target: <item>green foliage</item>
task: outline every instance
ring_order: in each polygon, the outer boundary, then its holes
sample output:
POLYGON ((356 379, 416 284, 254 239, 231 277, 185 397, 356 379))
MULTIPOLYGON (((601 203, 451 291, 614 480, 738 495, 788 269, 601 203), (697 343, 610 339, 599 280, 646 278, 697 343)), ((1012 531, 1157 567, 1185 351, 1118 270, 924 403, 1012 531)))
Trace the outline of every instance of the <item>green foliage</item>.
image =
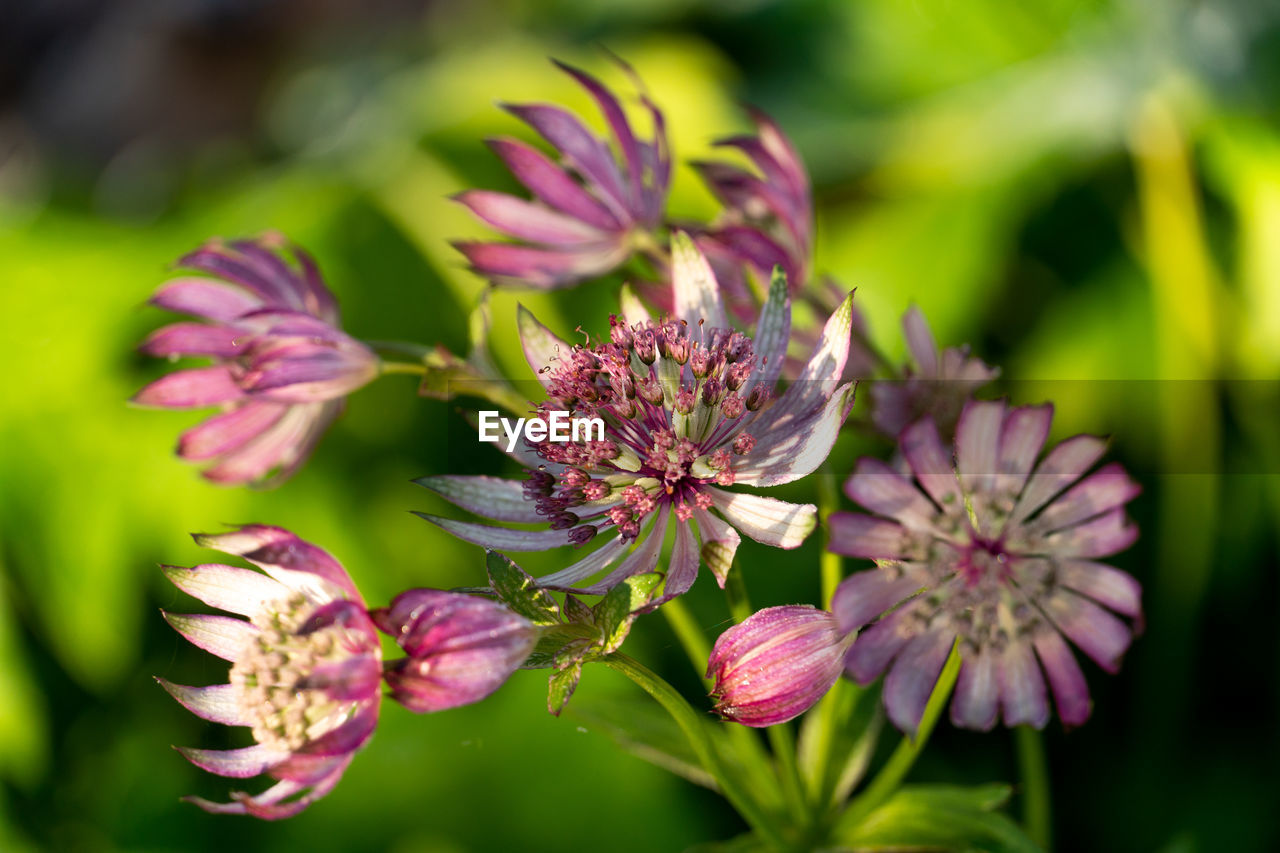
POLYGON ((840 843, 856 849, 877 850, 903 850, 984 851, 988 853, 1034 853, 1040 849, 1025 836, 1014 822, 994 810, 1008 800, 1011 791, 1007 786, 995 785, 966 788, 942 785, 904 786, 859 825, 839 839, 840 843))

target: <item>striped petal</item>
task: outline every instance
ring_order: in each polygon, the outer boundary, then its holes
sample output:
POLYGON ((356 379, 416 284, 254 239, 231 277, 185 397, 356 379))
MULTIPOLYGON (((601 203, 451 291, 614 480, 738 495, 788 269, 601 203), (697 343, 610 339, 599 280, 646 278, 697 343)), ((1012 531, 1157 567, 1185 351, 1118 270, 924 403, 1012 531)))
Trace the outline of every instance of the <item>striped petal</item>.
POLYGON ((200 461, 214 458, 237 450, 264 433, 278 423, 287 411, 287 404, 255 400, 214 416, 183 432, 179 437, 177 452, 180 457, 192 461, 200 461))
POLYGON ((990 731, 998 719, 1000 690, 999 686, 996 654, 989 649, 983 648, 963 662, 958 678, 955 695, 950 708, 950 718, 955 726, 980 731, 990 731))
POLYGON ((1059 564, 1059 580, 1062 585, 1091 599, 1120 614, 1137 619, 1142 617, 1141 596, 1141 585, 1130 575, 1111 566, 1085 560, 1068 560, 1059 564))
POLYGON ((1091 702, 1087 683, 1073 654, 1058 633, 1052 630, 1046 630, 1038 633, 1034 641, 1034 646, 1054 696, 1059 718, 1066 727, 1076 727, 1087 721, 1091 711, 1091 702))
POLYGON ((711 512, 695 510, 694 519, 697 523, 702 544, 701 557, 713 574, 719 586, 724 587, 741 539, 740 535, 734 527, 711 512))
POLYGON ((1105 441, 1094 436, 1078 435, 1060 443, 1047 454, 1028 481, 1011 516, 1010 524, 1020 523, 1042 507, 1055 495, 1080 478, 1105 452, 1105 441))
POLYGON ((1124 622, 1103 608, 1085 598, 1066 590, 1060 590, 1045 603, 1045 610, 1056 625, 1070 640, 1106 671, 1113 674, 1119 670, 1121 659, 1133 639, 1131 631, 1124 622))
POLYGON ((797 548, 816 526, 816 506, 809 504, 794 504, 775 499, 738 492, 728 492, 714 487, 707 491, 711 496, 714 505, 733 526, 757 542, 786 549, 797 548))
POLYGON ((240 287, 209 279, 191 277, 171 280, 162 286, 149 301, 152 305, 167 310, 219 322, 227 322, 265 305, 262 298, 240 287))
POLYGON ((134 395, 132 402, 140 405, 167 408, 199 408, 231 402, 242 398, 244 393, 231 377, 228 367, 223 364, 206 367, 184 370, 169 374, 149 384, 134 395))
POLYGON ((497 551, 541 551, 569 544, 568 531, 548 529, 531 531, 510 529, 454 520, 419 512, 413 513, 465 541, 497 551))
POLYGON ((190 568, 170 566, 163 567, 164 574, 175 586, 212 607, 245 616, 251 617, 261 612, 265 605, 281 600, 288 595, 289 589, 277 581, 257 571, 218 564, 205 564, 190 568))
POLYGON ((539 586, 556 589, 565 588, 573 588, 582 581, 597 573, 613 563, 630 544, 620 537, 615 537, 579 561, 557 572, 537 578, 539 586))
POLYGON ((956 514, 961 508, 961 496, 950 453, 944 447, 939 437, 936 425, 931 418, 925 418, 908 427, 902 434, 900 441, 901 451, 917 480, 933 500, 949 514, 956 514))
POLYGON ((919 726, 926 705, 954 643, 955 633, 944 630, 935 630, 917 636, 902 650, 885 680, 883 691, 884 702, 889 718, 899 730, 913 737, 919 726))
POLYGON ((846 482, 844 488, 846 495, 872 512, 894 519, 915 530, 931 529, 937 511, 933 504, 907 479, 886 463, 874 458, 864 457, 859 460, 853 474, 846 482))
POLYGON ((777 407, 762 412, 755 434, 757 446, 734 465, 736 483, 764 487, 792 482, 815 471, 828 457, 854 401, 855 384, 848 383, 823 402, 820 397, 814 401, 821 406, 812 410, 789 410, 777 407))
POLYGON ((517 305, 517 326, 526 361, 544 387, 549 389, 552 381, 549 368, 560 358, 569 356, 573 347, 537 320, 535 316, 522 305, 517 305))
POLYGON ((505 193, 482 190, 467 190, 453 197, 484 222, 503 233, 521 240, 548 245, 569 246, 600 241, 608 238, 608 233, 583 223, 577 219, 535 203, 505 193))
POLYGON ((171 626, 196 646, 229 661, 234 661, 242 655, 248 646, 258 635, 258 629, 249 622, 224 616, 200 614, 174 614, 162 611, 162 615, 171 626))
POLYGON ((1039 729, 1044 727, 1049 717, 1045 683, 1038 664, 1029 643, 1016 641, 1009 643, 1001 655, 999 673, 1001 705, 1005 726, 1026 725, 1039 729))
POLYGON ((318 604, 343 597, 359 604, 362 600, 354 584, 340 563, 327 552, 283 528, 265 525, 245 525, 236 530, 222 534, 198 534, 193 537, 198 544, 242 557, 262 569, 273 578, 291 589, 301 591, 318 604))
POLYGON ((523 481, 487 476, 426 476, 413 481, 418 484, 440 495, 453 504, 478 515, 495 520, 517 523, 538 523, 546 520, 537 513, 535 502, 525 499, 523 481))
POLYGON ((488 139, 489 145, 521 184, 547 205, 599 230, 606 231, 619 230, 621 223, 573 178, 538 150, 522 142, 507 138, 488 139))
POLYGON ((729 328, 715 275, 705 257, 686 233, 677 230, 672 237, 672 287, 675 303, 675 315, 677 319, 685 321, 694 340, 700 340, 704 329, 729 328))
POLYGON ((883 559, 898 560, 908 558, 913 550, 910 534, 904 527, 896 522, 861 514, 841 511, 832 514, 829 518, 829 540, 828 549, 834 553, 869 559, 883 559))
POLYGON ((768 296, 757 323, 754 338, 755 353, 758 360, 753 373, 745 387, 749 389, 759 382, 766 388, 771 388, 776 384, 785 360, 787 344, 790 338, 791 318, 791 300, 786 277, 779 275, 773 275, 768 296))
POLYGON ((225 358, 235 358, 243 348, 239 343, 244 334, 241 330, 225 325, 208 325, 201 323, 176 323, 161 328, 152 334, 139 346, 139 350, 145 354, 156 357, 201 356, 225 358))
POLYGON ((289 752, 270 748, 259 744, 241 749, 227 750, 210 750, 193 748, 175 747, 181 754, 194 764, 202 769, 220 776, 235 778, 248 778, 259 775, 288 758, 289 752))
POLYGON ((845 671, 857 684, 866 685, 876 680, 902 648, 918 633, 918 623, 910 617, 911 605, 895 610, 858 635, 845 657, 845 671))
POLYGON ((837 619, 841 632, 846 633, 863 628, 867 624, 920 591, 921 585, 919 580, 905 573, 895 578, 892 570, 878 568, 854 573, 846 578, 838 585, 832 600, 831 609, 837 619))
POLYGON ((229 684, 222 684, 205 687, 191 687, 175 684, 157 676, 157 682, 185 708, 201 718, 216 723, 234 726, 247 726, 252 724, 252 719, 242 711, 239 688, 229 684))

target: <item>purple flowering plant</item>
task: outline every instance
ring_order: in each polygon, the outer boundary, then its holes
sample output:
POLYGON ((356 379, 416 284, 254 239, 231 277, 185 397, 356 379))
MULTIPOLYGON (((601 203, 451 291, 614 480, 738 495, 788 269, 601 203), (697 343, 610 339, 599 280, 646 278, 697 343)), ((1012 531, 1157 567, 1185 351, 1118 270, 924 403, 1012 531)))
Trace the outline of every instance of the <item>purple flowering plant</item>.
MULTIPOLYGON (((1095 708, 1077 652, 1111 674, 1142 626, 1141 590, 1135 578, 1104 562, 1138 538, 1124 508, 1141 489, 1115 462, 1100 466, 1107 442, 1085 434, 1051 444, 1052 405, 977 398, 1000 373, 962 346, 940 349, 921 310, 912 306, 902 319, 908 362, 899 366, 876 349, 852 292, 814 274, 812 186, 798 151, 772 119, 753 111, 754 132, 720 141, 744 161, 693 164, 723 209, 709 222, 673 221, 665 207, 674 172, 663 113, 628 66, 640 107, 632 110, 592 74, 560 64, 598 106, 607 135, 554 104, 506 105, 543 143, 499 137, 489 144, 529 197, 471 188, 455 198, 505 239, 455 243, 471 270, 497 287, 552 290, 627 277, 607 326, 580 325, 571 341, 524 309, 495 320, 479 305, 467 356, 436 346, 360 340, 342 329, 335 300, 310 256, 276 236, 211 242, 178 261, 189 274, 161 286, 152 304, 196 319, 163 326, 140 346, 149 356, 207 359, 154 380, 133 398, 144 406, 219 410, 181 435, 177 452, 217 485, 278 485, 305 462, 352 392, 390 372, 420 375, 422 397, 480 397, 524 426, 496 445, 523 467, 519 478, 432 471, 416 481, 470 518, 418 513, 435 527, 476 547, 477 585, 453 591, 414 587, 371 609, 344 568, 324 550, 281 528, 252 524, 196 540, 257 567, 211 564, 163 570, 178 589, 227 614, 164 615, 186 639, 231 663, 227 683, 195 688, 159 681, 185 707, 208 721, 248 729, 253 743, 229 750, 179 749, 194 765, 224 777, 273 779, 262 794, 233 793, 225 804, 190 798, 205 811, 288 818, 329 793, 375 732, 383 695, 412 712, 433 713, 481 702, 521 669, 548 669, 548 711, 562 713, 589 665, 604 665, 632 679, 675 724, 645 727, 642 706, 614 721, 622 745, 724 795, 750 830, 732 850, 862 847, 1034 850, 1046 843, 1043 822, 1016 823, 999 810, 1011 789, 943 789, 903 784, 946 706, 954 726, 988 732, 1003 722, 1030 758, 1054 712, 1064 728, 1084 726, 1095 708), (751 609, 741 568, 755 546, 797 550, 820 528, 825 549, 814 566, 824 600, 751 609), (622 650, 636 620, 663 614, 704 681, 707 695, 694 701, 622 650), (711 643, 683 599, 705 567, 724 593, 731 624, 711 643), (884 451, 859 460, 843 484, 853 508, 838 505, 829 458, 840 437, 856 432, 884 451), (531 397, 496 368, 487 340, 515 334, 538 382, 531 397), (903 738, 886 763, 872 767, 886 718, 903 738), (556 568, 535 578, 508 555, 541 551, 556 568), (757 493, 781 486, 811 503, 757 493)), ((1046 797, 1043 779, 1026 778, 1023 797, 1046 797)))

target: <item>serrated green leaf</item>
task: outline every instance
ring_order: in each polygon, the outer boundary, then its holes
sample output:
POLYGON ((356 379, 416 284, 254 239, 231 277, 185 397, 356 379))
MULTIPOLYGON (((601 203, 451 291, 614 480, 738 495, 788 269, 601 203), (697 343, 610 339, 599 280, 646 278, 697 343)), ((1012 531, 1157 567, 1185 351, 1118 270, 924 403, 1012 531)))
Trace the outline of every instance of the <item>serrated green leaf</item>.
POLYGON ((628 578, 610 590, 594 609, 594 618, 603 635, 603 649, 606 654, 615 651, 625 639, 635 618, 635 611, 649 602, 662 577, 661 573, 647 573, 628 578))
POLYGON ((566 594, 563 609, 563 614, 566 621, 589 626, 595 626, 594 614, 591 607, 572 594, 566 594))
POLYGON ((554 625, 560 623, 560 608, 553 596, 547 590, 537 587, 535 580, 507 557, 489 550, 486 554, 486 564, 491 585, 497 596, 515 612, 537 625, 554 625))
POLYGON ((843 844, 859 849, 878 850, 917 848, 959 851, 985 851, 989 853, 1033 853, 1040 849, 1011 819, 993 810, 1008 799, 1009 786, 992 784, 969 788, 943 785, 904 786, 854 829, 843 834, 839 840, 843 844))
POLYGON ((559 716, 571 698, 580 680, 582 669, 582 661, 577 661, 563 669, 557 669, 550 674, 548 692, 548 711, 555 716, 559 716))

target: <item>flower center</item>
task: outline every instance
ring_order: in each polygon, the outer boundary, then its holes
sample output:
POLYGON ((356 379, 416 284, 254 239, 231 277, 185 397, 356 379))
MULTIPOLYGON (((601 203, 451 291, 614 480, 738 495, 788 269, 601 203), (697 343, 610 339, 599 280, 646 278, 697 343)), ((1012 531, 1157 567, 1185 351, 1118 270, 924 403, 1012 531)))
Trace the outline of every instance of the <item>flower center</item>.
POLYGON ((549 398, 534 415, 548 421, 552 412, 567 411, 574 417, 602 419, 606 438, 563 443, 546 440, 535 447, 540 457, 566 467, 557 477, 544 466, 530 473, 525 497, 537 501, 537 511, 548 518, 553 529, 569 529, 570 540, 581 545, 593 538, 602 526, 614 525, 625 538, 637 537, 644 517, 666 503, 682 521, 712 504, 706 486, 734 483, 734 457, 751 452, 756 440, 745 429, 771 392, 759 381, 748 387, 757 363, 750 338, 731 329, 690 329, 685 322, 641 323, 627 326, 614 315, 608 340, 574 346, 542 370, 549 375, 549 398))
POLYGON ((326 690, 307 686, 308 678, 319 665, 339 662, 345 657, 343 627, 334 624, 302 636, 297 632, 316 609, 303 595, 296 594, 266 609, 251 620, 260 630, 233 664, 229 682, 240 689, 241 707, 251 721, 253 735, 258 743, 293 752, 346 722, 355 710, 356 702, 335 702, 326 690))

